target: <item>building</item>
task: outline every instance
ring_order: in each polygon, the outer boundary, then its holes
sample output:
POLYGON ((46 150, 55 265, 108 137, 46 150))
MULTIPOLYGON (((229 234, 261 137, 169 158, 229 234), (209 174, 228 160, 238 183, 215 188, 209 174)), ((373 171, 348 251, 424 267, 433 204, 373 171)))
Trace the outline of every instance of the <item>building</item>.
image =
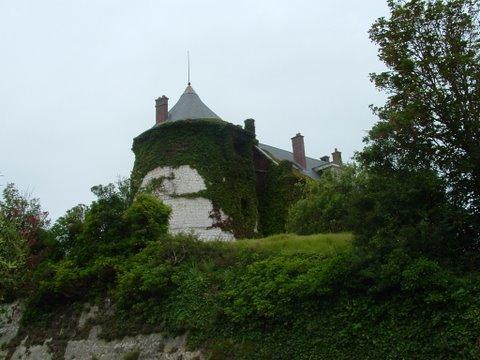
POLYGON ((166 95, 155 100, 156 121, 153 127, 134 139, 133 149, 136 158, 131 180, 138 189, 148 189, 172 208, 170 227, 171 233, 192 232, 206 240, 216 239, 229 240, 241 237, 253 236, 259 232, 265 234, 281 231, 286 215, 286 206, 293 200, 275 198, 280 191, 274 187, 289 186, 306 176, 317 180, 323 171, 330 169, 337 171, 342 166, 341 153, 335 149, 330 162, 328 156, 317 159, 305 156, 304 137, 299 133, 292 138, 292 152, 261 143, 256 140, 254 120, 246 119, 244 128, 224 121, 203 102, 189 83, 184 92, 174 106, 170 109, 166 95), (286 164, 287 177, 275 175, 280 164, 286 164))

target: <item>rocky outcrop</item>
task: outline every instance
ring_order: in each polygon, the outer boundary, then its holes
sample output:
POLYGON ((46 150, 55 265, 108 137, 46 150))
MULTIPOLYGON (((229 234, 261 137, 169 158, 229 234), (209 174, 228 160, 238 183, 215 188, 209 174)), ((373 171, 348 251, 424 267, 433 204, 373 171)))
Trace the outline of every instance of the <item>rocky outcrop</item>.
POLYGON ((85 305, 84 309, 78 317, 68 321, 75 321, 74 326, 78 332, 72 333, 72 338, 61 342, 64 346, 58 346, 58 338, 68 336, 62 330, 56 335, 47 335, 45 339, 32 340, 29 336, 28 331, 18 340, 19 323, 22 311, 19 303, 1 306, 0 326, 0 359, 17 360, 54 360, 58 359, 75 360, 119 360, 126 359, 148 360, 152 359, 169 360, 199 360, 204 358, 200 351, 187 351, 185 336, 167 337, 159 333, 131 335, 120 339, 106 340, 99 337, 103 326, 108 328, 108 324, 92 325, 101 311, 98 306, 85 305))
POLYGON ((98 338, 97 334, 101 331, 101 327, 93 327, 90 332, 88 339, 81 340, 69 341, 66 348, 64 356, 64 360, 90 360, 93 358, 105 360, 114 360, 121 359, 126 357, 139 359, 184 360, 202 359, 200 352, 191 352, 186 350, 185 345, 185 337, 170 338, 166 338, 159 334, 139 335, 108 342, 98 338))
POLYGON ((0 306, 0 350, 3 345, 8 343, 14 338, 15 338, 19 329, 21 316, 22 316, 22 305, 18 302, 14 303, 0 306))

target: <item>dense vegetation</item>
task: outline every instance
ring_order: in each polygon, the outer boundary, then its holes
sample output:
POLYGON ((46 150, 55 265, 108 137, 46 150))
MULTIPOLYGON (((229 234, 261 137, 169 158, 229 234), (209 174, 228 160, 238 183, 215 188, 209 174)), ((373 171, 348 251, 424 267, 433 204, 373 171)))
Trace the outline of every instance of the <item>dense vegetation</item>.
POLYGON ((287 161, 282 161, 277 164, 269 163, 265 179, 265 183, 262 190, 258 195, 258 216, 259 220, 258 229, 259 233, 266 236, 285 232, 289 208, 293 204, 300 198, 303 186, 306 180, 305 177, 298 174, 294 171, 291 163, 287 161))
POLYGON ((191 236, 171 236, 166 234, 166 222, 169 210, 151 195, 141 194, 131 203, 128 195, 112 186, 95 188, 98 200, 86 209, 69 211, 54 227, 60 243, 46 247, 44 259, 34 271, 24 319, 24 331, 37 327, 49 328, 65 304, 101 301, 105 297, 114 298, 117 312, 99 319, 100 324, 109 323, 102 335, 108 339, 144 331, 162 331, 172 334, 188 332, 190 346, 204 348, 213 359, 236 358, 241 359, 350 358, 353 353, 359 358, 389 358, 402 353, 405 357, 428 358, 474 358, 480 355, 476 342, 480 327, 477 316, 480 309, 478 275, 472 272, 467 276, 425 256, 414 256, 405 248, 397 248, 383 256, 352 246, 350 234, 301 236, 279 235, 267 239, 243 240, 236 243, 204 243, 191 236))
POLYGON ((312 234, 324 232, 337 232, 350 230, 352 225, 351 212, 354 205, 354 200, 361 191, 361 175, 357 168, 353 166, 345 165, 340 173, 332 172, 325 172, 322 176, 319 181, 309 180, 298 189, 301 194, 300 199, 295 202, 289 207, 286 219, 286 230, 300 234, 312 234))
MULTIPOLYGON (((304 195, 287 211, 274 212, 278 218, 287 219, 287 229, 298 233, 339 232, 335 234, 302 236, 281 234, 264 239, 242 240, 235 243, 204 243, 188 235, 170 236, 167 232, 168 208, 147 192, 132 196, 146 170, 164 164, 162 158, 148 155, 163 149, 176 158, 181 152, 156 141, 160 130, 149 131, 136 141, 135 150, 140 160, 132 176, 133 186, 125 184, 94 187, 98 199, 89 206, 76 206, 49 229, 37 201, 24 199, 12 186, 7 187, 0 208, 0 271, 0 296, 9 301, 16 294, 25 297, 27 309, 23 321, 23 332, 33 327, 49 327, 56 312, 69 304, 112 298, 116 306, 114 312, 105 311, 99 322, 108 323, 102 335, 107 338, 145 331, 188 333, 190 346, 203 349, 211 359, 374 359, 397 358, 439 359, 480 359, 480 305, 478 171, 480 162, 478 145, 480 100, 478 93, 480 47, 478 0, 390 0, 391 18, 377 20, 371 31, 371 39, 380 46, 380 58, 387 64, 387 71, 372 76, 376 85, 390 95, 384 107, 374 109, 381 119, 367 135, 365 149, 356 156, 357 163, 338 174, 325 174, 319 182, 310 182, 297 189, 304 195)), ((243 159, 242 145, 252 145, 254 129, 252 121, 237 146, 232 132, 238 129, 219 123, 200 122, 198 128, 186 121, 184 130, 170 136, 202 139, 200 127, 221 136, 221 145, 205 141, 196 142, 197 149, 213 155, 205 177, 219 173, 228 160, 243 159), (227 160, 219 155, 222 146, 227 146, 227 160)), ((253 178, 241 185, 227 184, 211 196, 233 212, 238 211, 238 196, 254 189, 253 178)), ((246 213, 237 217, 250 227, 256 214, 246 213)), ((274 220, 261 225, 271 231, 284 232, 274 220)), ((290 183, 293 175, 291 171, 271 180, 290 183)), ((240 164, 239 171, 252 177, 253 170, 240 164)), ((292 195, 281 190, 277 201, 292 195)), ((190 154, 189 161, 205 161, 190 154)), ((274 169, 281 172, 289 167, 285 164, 274 169)))

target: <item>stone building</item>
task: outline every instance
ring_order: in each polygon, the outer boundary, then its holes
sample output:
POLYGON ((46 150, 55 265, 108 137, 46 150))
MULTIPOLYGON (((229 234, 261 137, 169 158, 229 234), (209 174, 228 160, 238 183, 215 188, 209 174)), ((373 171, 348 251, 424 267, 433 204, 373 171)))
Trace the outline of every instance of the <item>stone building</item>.
POLYGON ((154 126, 134 139, 133 149, 136 158, 131 181, 137 189, 148 189, 173 209, 169 226, 172 233, 192 232, 205 240, 219 239, 224 240, 253 236, 259 232, 265 235, 282 230, 286 214, 286 207, 293 199, 281 199, 279 194, 292 194, 290 190, 282 191, 279 187, 291 187, 303 177, 319 178, 321 173, 328 169, 338 170, 342 166, 341 153, 335 149, 330 162, 328 155, 317 159, 305 156, 304 137, 299 133, 292 138, 292 152, 260 143, 256 140, 254 120, 246 119, 244 128, 225 121, 205 105, 189 83, 177 103, 170 109, 166 95, 156 99, 156 121, 154 126), (287 176, 279 176, 279 170, 286 172, 287 176))

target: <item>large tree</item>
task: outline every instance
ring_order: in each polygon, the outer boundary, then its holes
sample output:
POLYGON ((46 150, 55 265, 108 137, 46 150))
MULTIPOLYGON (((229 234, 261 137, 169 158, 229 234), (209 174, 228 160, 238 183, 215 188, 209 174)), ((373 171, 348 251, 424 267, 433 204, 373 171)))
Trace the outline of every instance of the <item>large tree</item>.
POLYGON ((386 66, 386 71, 370 75, 377 88, 387 93, 388 99, 383 107, 373 107, 380 120, 369 133, 366 139, 367 145, 359 157, 370 170, 391 172, 400 171, 434 170, 445 181, 447 194, 452 203, 466 210, 473 216, 471 224, 480 222, 480 51, 479 0, 389 0, 390 18, 379 18, 370 30, 370 37, 379 47, 379 56, 386 66))

